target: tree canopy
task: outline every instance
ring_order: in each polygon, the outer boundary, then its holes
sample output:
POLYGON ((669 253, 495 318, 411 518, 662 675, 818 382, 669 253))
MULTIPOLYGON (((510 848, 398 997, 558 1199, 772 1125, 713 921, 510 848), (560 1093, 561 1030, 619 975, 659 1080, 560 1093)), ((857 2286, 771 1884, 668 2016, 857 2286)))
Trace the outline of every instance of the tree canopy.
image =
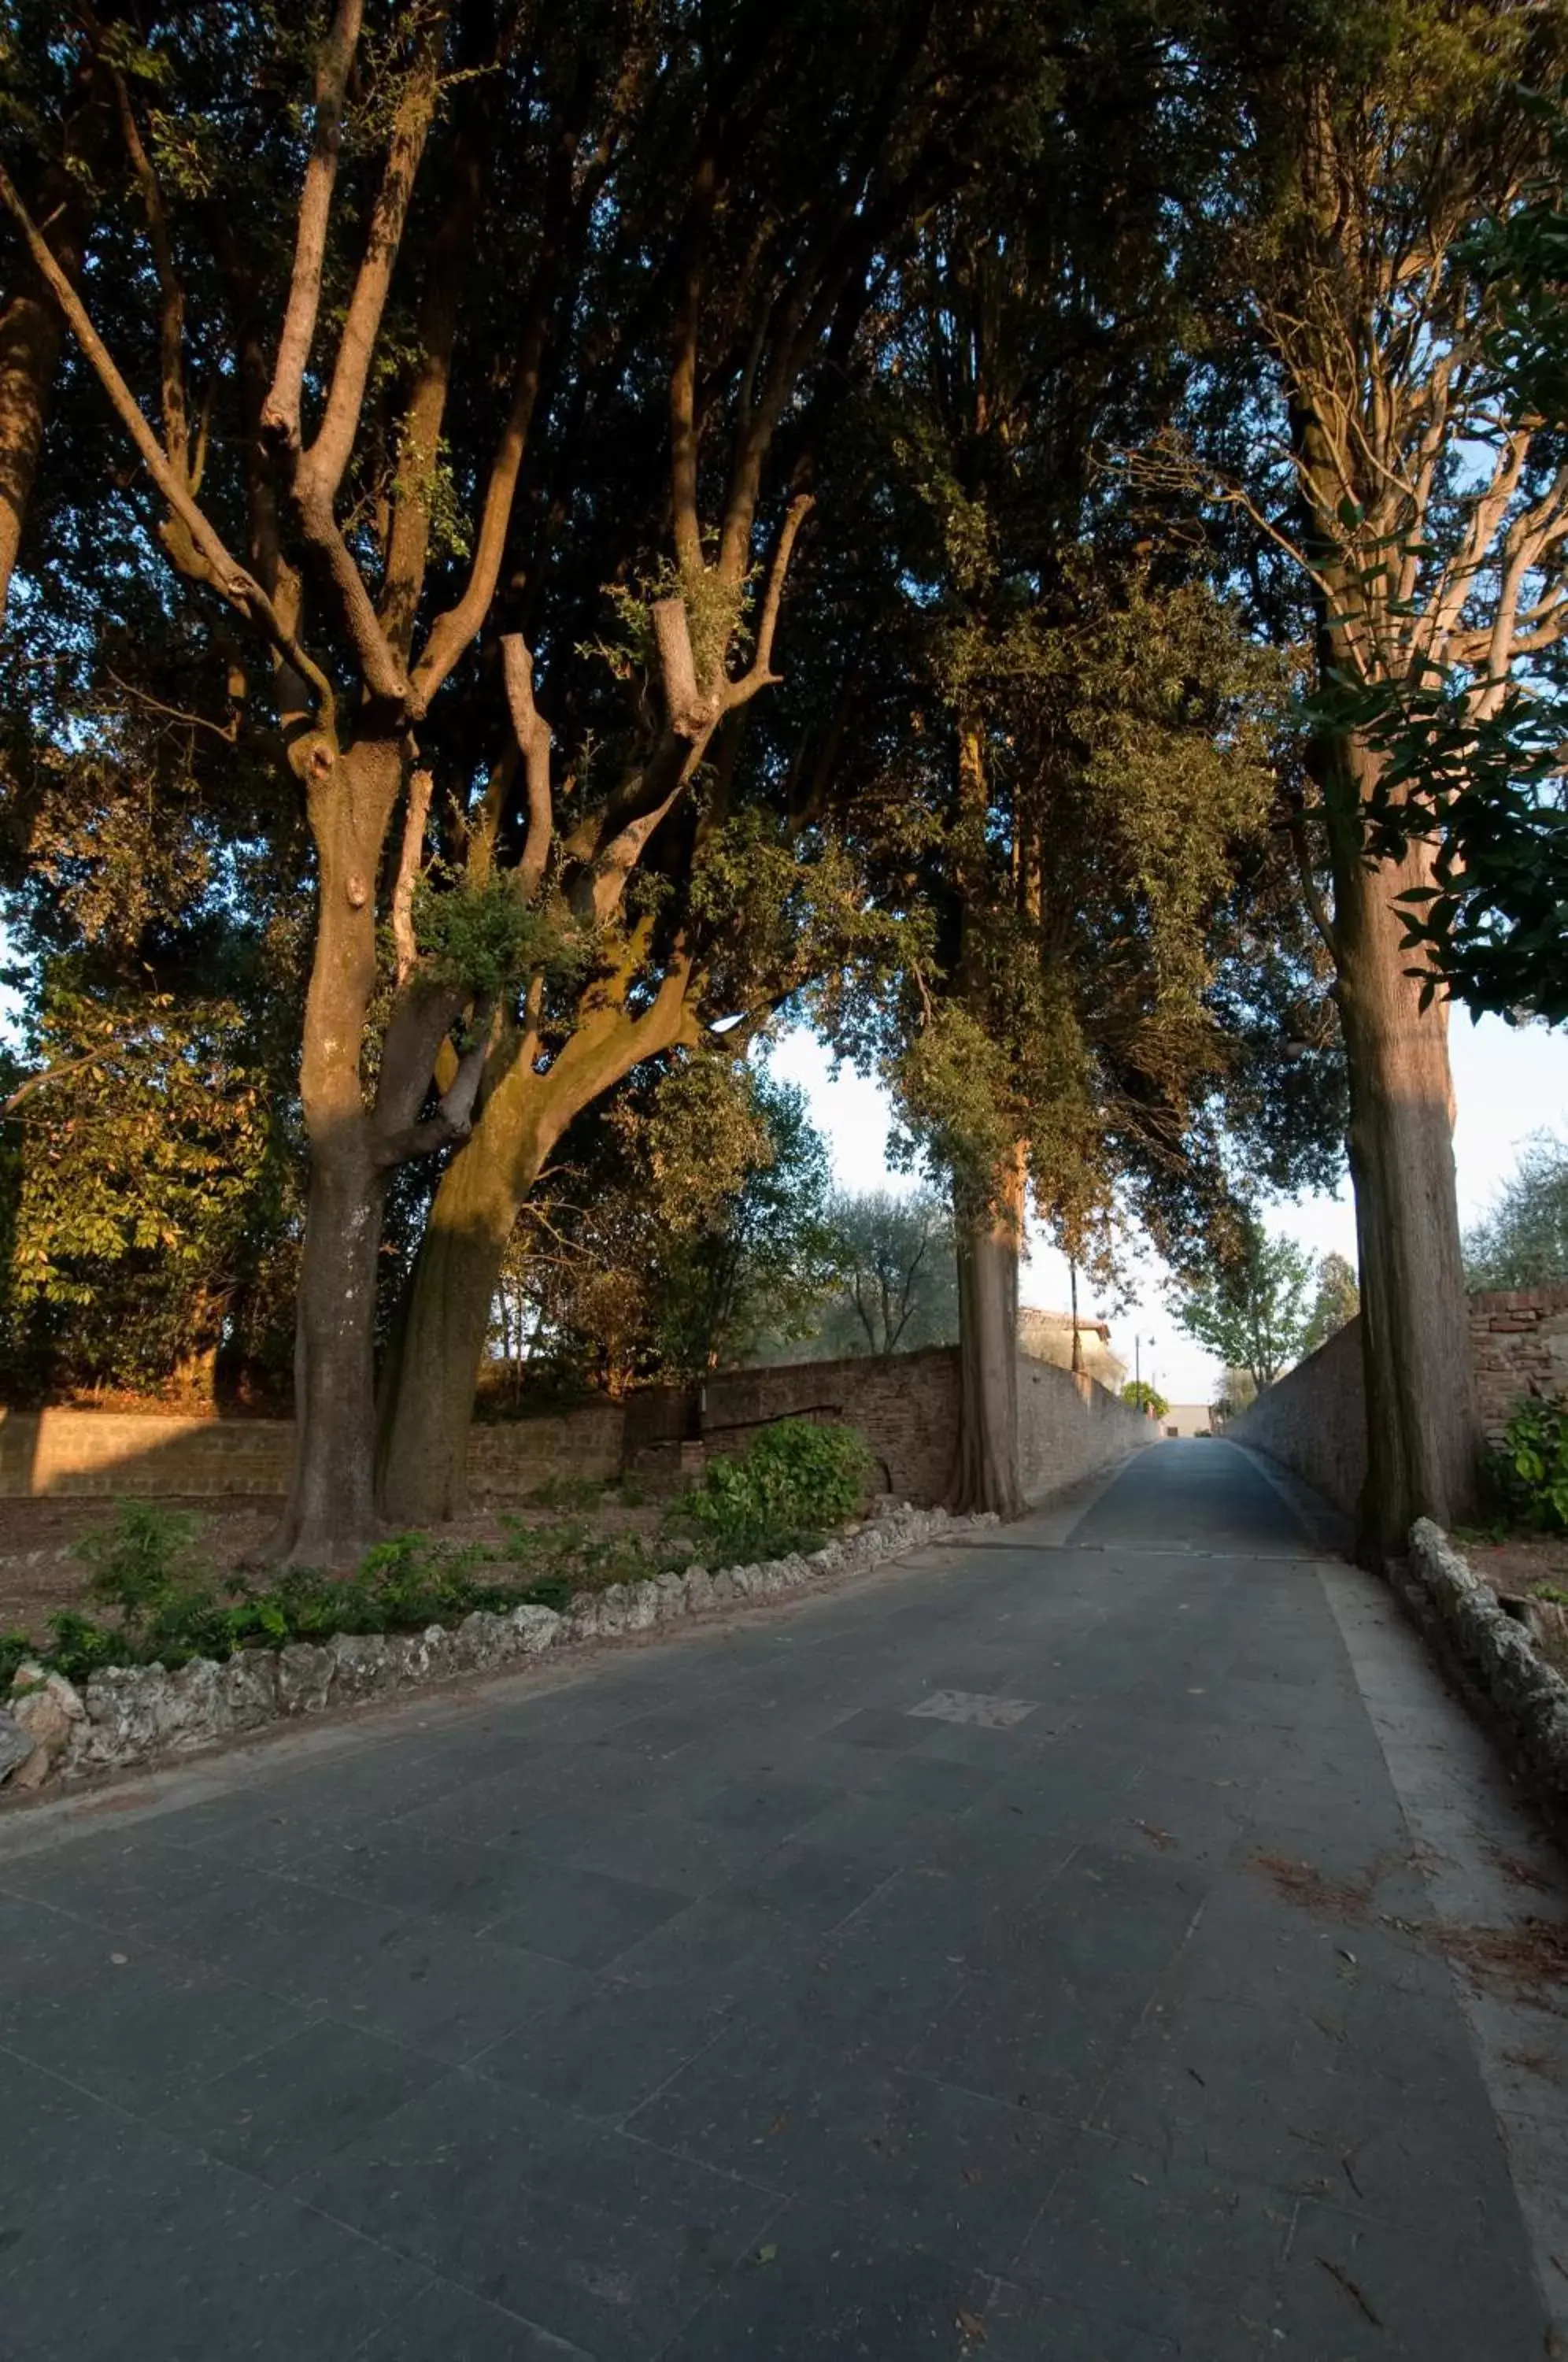
POLYGON ((1561 272, 1568 12, 1559 0, 1293 0, 1282 9, 1085 0, 317 0, 305 11, 188 0, 71 17, 18 0, 0 55, 0 889, 25 988, 3 1163, 7 1380, 15 1389, 184 1385, 275 1404, 293 1372, 300 1442, 278 1553, 337 1564, 380 1528, 462 1509, 468 1421, 494 1316, 575 1341, 605 1382, 830 1330, 883 1352, 945 1327, 946 1244, 966 1379, 955 1499, 1015 1506, 1008 1456, 1017 1253, 1026 1216, 1092 1271, 1137 1224, 1184 1270, 1254 1264, 1253 1198, 1330 1179, 1350 1136, 1380 1515, 1441 1507, 1472 1441, 1441 995, 1561 1015, 1562 876, 1555 677, 1568 617, 1561 272), (802 1110, 746 1079, 751 1049, 788 1015, 888 1081, 935 1206, 828 1210, 802 1110), (1397 1385, 1398 1359, 1433 1373, 1424 1407, 1397 1385))
POLYGON ((1527 1288, 1568 1284, 1568 1143, 1550 1133, 1540 1133, 1522 1150, 1516 1171, 1499 1192, 1488 1213, 1465 1234, 1465 1270, 1471 1286, 1477 1289, 1527 1288))
POLYGON ((1286 1237, 1271 1237, 1255 1214, 1244 1216, 1230 1239, 1176 1286, 1173 1301, 1179 1325, 1227 1366, 1245 1370, 1260 1392, 1304 1352, 1312 1314, 1308 1304, 1313 1267, 1305 1251, 1286 1237))

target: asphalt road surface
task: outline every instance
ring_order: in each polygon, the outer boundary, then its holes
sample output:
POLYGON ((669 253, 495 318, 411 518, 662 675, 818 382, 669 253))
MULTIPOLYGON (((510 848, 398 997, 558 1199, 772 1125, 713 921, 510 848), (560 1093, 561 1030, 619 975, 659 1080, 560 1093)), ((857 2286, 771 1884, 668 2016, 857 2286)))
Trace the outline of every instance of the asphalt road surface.
POLYGON ((1082 1502, 803 1600, 304 1733, 75 1803, 0 1816, 0 2354, 8 2362, 308 2362, 361 2356, 381 2362, 1159 2362, 1161 2358, 1517 2362, 1556 2352, 1568 2291, 1568 2001, 1508 1968, 1474 1979, 1474 1933, 1562 1914, 1559 1864, 1381 1587, 1314 1546, 1284 1494, 1237 1448, 1203 1441, 1155 1446, 1082 1502))

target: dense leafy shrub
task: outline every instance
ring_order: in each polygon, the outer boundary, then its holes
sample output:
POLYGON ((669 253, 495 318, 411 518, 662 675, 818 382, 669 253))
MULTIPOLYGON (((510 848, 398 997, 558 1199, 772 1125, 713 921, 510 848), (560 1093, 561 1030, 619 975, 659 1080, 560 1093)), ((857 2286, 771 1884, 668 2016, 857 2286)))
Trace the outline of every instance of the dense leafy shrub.
POLYGON ((856 1430, 788 1418, 764 1429, 742 1456, 715 1460, 680 1502, 677 1514, 704 1538, 713 1562, 774 1555, 790 1549, 815 1546, 824 1532, 856 1513, 867 1488, 872 1464, 867 1447, 856 1430))
POLYGON ((1500 1450, 1492 1456, 1491 1477, 1502 1503, 1515 1517, 1540 1529, 1568 1529, 1568 1405, 1559 1399, 1529 1399, 1518 1404, 1507 1424, 1500 1450))

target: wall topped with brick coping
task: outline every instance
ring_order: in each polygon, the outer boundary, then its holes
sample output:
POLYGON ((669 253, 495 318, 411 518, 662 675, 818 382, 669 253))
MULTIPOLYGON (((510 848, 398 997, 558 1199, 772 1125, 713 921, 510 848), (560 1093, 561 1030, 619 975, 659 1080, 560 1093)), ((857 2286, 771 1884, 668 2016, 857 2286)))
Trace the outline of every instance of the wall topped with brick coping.
MULTIPOLYGON (((287 1485, 293 1422, 48 1409, 32 1415, 0 1410, 0 1497, 281 1496, 287 1485)), ((607 1404, 558 1417, 474 1427, 469 1442, 469 1482, 475 1499, 515 1498, 551 1477, 566 1474, 604 1478, 619 1473, 622 1445, 620 1407, 607 1404)))
MULTIPOLYGON (((854 1359, 717 1373, 700 1387, 651 1389, 558 1416, 476 1425, 469 1441, 469 1485, 475 1502, 514 1500, 554 1476, 611 1479, 628 1467, 654 1472, 744 1448, 763 1426, 791 1415, 855 1425, 867 1439, 884 1490, 922 1506, 941 1500, 950 1480, 959 1401, 957 1351, 940 1347, 885 1360, 854 1359)), ((233 1420, 54 1409, 27 1414, 0 1411, 0 1498, 80 1496, 278 1496, 286 1485, 293 1430, 288 1420, 233 1420)), ((1155 1438, 1150 1423, 1088 1378, 1020 1356, 1020 1458, 1025 1493, 1037 1496, 1110 1463, 1155 1438)))
MULTIPOLYGON (((1258 1397, 1226 1430, 1232 1439, 1262 1450, 1307 1480, 1348 1514, 1354 1515, 1366 1471, 1365 1403, 1359 1319, 1352 1322, 1258 1397)), ((1477 1292, 1470 1299, 1470 1334, 1482 1426, 1489 1442, 1496 1442, 1519 1400, 1568 1394, 1568 1286, 1526 1290, 1477 1292)))

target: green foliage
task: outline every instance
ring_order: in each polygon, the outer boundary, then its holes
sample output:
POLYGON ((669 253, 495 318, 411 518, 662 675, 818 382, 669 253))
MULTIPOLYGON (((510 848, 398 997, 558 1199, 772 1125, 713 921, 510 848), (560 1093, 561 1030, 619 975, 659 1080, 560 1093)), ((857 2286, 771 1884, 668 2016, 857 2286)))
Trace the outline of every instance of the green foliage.
POLYGON ((1149 1382, 1136 1379, 1123 1384, 1121 1399, 1132 1407, 1149 1413, 1156 1419, 1162 1418, 1168 1413, 1169 1402, 1149 1382))
MULTIPOLYGON (((155 1503, 127 1501, 76 1547, 90 1573, 91 1614, 70 1608, 52 1617, 50 1639, 42 1646, 20 1634, 0 1634, 0 1692, 28 1657, 81 1683, 104 1667, 160 1662, 173 1670, 197 1655, 223 1661, 240 1650, 322 1640, 336 1633, 382 1633, 454 1625, 476 1609, 502 1613, 524 1602, 564 1609, 573 1594, 682 1570, 702 1551, 714 1564, 812 1546, 858 1507, 872 1471, 868 1453, 855 1432, 792 1419, 763 1431, 742 1459, 716 1461, 674 1507, 657 1537, 600 1531, 578 1518, 502 1519, 507 1540, 496 1549, 443 1544, 418 1531, 395 1535, 373 1547, 348 1578, 290 1569, 270 1584, 217 1573, 203 1559, 199 1519, 155 1503)), ((561 1479, 538 1489, 552 1508, 602 1495, 604 1487, 561 1479)))
POLYGON ((570 1164, 558 1178, 563 1195, 525 1213, 503 1283, 524 1299, 519 1327, 531 1319, 536 1332, 531 1367, 589 1368, 613 1393, 646 1377, 686 1378, 749 1350, 760 1337, 798 1333, 831 1275, 833 1243, 826 1209, 829 1172, 825 1144, 808 1120, 801 1094, 733 1056, 709 1052, 679 1054, 660 1072, 644 1074, 573 1132, 570 1164))
POLYGON ((509 1518, 503 1520, 508 1534, 505 1553, 525 1587, 520 1596, 561 1610, 574 1591, 602 1589, 613 1584, 636 1582, 671 1569, 679 1571, 690 1562, 695 1554, 688 1539, 667 1533, 651 1541, 637 1534, 602 1532, 572 1519, 547 1527, 534 1527, 509 1518))
POLYGON ((885 1191, 837 1195, 826 1209, 834 1277, 816 1313, 816 1329, 804 1345, 790 1338, 768 1346, 768 1358, 882 1355, 954 1342, 958 1330, 957 1286, 951 1207, 934 1191, 919 1190, 897 1195, 885 1191))
POLYGON ((39 1078, 16 1111, 9 1275, 10 1357, 19 1385, 39 1389, 99 1381, 152 1391, 219 1342, 226 1315, 266 1287, 271 1265, 292 1266, 291 1217, 298 1201, 288 1102, 281 1108, 255 1012, 235 1001, 94 988, 79 962, 60 962, 46 973, 34 1034, 39 1078))
POLYGON ((572 1519, 534 1524, 509 1519, 507 1542, 499 1550, 442 1544, 417 1531, 395 1536, 373 1547, 349 1578, 294 1569, 264 1584, 239 1574, 220 1578, 200 1557, 196 1519, 153 1504, 124 1503, 108 1522, 77 1547, 92 1571, 91 1597, 101 1617, 69 1609, 52 1618, 50 1641, 42 1648, 17 1636, 0 1636, 0 1682, 28 1655, 79 1682, 105 1665, 160 1662, 173 1669, 197 1654, 222 1661, 241 1649, 325 1639, 335 1632, 379 1633, 454 1624, 476 1609, 501 1613, 523 1602, 562 1607, 574 1592, 645 1577, 690 1562, 689 1540, 602 1534, 572 1519))
POLYGON ((1474 1289, 1523 1288, 1568 1282, 1568 1142, 1543 1132, 1525 1144, 1516 1173, 1504 1187, 1489 1213, 1466 1234, 1463 1244, 1467 1284, 1474 1289))
POLYGON ((433 979, 483 1000, 496 1001, 538 967, 560 974, 577 971, 588 955, 581 932, 549 906, 525 902, 509 875, 493 873, 477 881, 440 870, 424 872, 414 889, 414 922, 421 956, 433 979))
POLYGON ((127 1501, 111 1523, 83 1537, 75 1552, 89 1569, 91 1596, 98 1603, 118 1608, 128 1625, 147 1619, 168 1596, 191 1587, 199 1523, 193 1514, 170 1509, 155 1501, 127 1501))
POLYGON ((1553 1529, 1568 1529, 1568 1405, 1560 1398, 1529 1398, 1518 1404, 1507 1422, 1500 1449, 1491 1456, 1490 1470, 1493 1485, 1504 1506, 1514 1517, 1533 1527, 1553 1529))
POLYGON ((1172 1305, 1181 1327, 1226 1364, 1246 1370, 1260 1391, 1301 1355, 1308 1329, 1307 1295, 1313 1271, 1308 1253, 1287 1239, 1270 1238, 1255 1216, 1245 1213, 1226 1238, 1176 1284, 1172 1305))
POLYGON ((1317 1268, 1317 1291, 1302 1339, 1301 1351, 1304 1355, 1314 1352, 1360 1313, 1360 1291, 1355 1269, 1344 1257, 1331 1252, 1321 1258, 1317 1268))
POLYGON ((827 1208, 830 1170, 825 1142, 810 1120, 802 1091, 748 1069, 745 1079, 760 1131, 757 1153, 738 1186, 725 1192, 705 1221, 674 1232, 657 1266, 654 1308, 657 1365, 669 1374, 693 1376, 722 1360, 743 1357, 765 1328, 774 1334, 799 1334, 833 1269, 833 1240, 827 1208))
POLYGON ((717 1562, 778 1554, 791 1548, 814 1547, 825 1531, 853 1515, 864 1498, 873 1467, 866 1445, 856 1431, 797 1418, 783 1420, 763 1430, 741 1456, 714 1459, 680 1502, 677 1515, 699 1530, 717 1562))
POLYGON ((605 1487, 601 1479, 558 1474, 542 1481, 525 1496, 526 1506, 566 1511, 584 1511, 591 1509, 604 1495, 605 1487))
POLYGON ((1400 894, 1413 974, 1421 977, 1424 1000, 1441 988, 1476 1010, 1501 1014, 1512 1023, 1535 1015, 1555 1025, 1568 1021, 1568 965, 1563 915, 1568 909, 1568 809, 1561 750, 1568 725, 1562 691, 1550 672, 1538 670, 1529 684, 1488 685, 1489 704, 1478 710, 1475 679, 1459 668, 1428 665, 1412 678, 1353 685, 1336 679, 1326 686, 1312 709, 1333 729, 1358 731, 1383 761, 1367 812, 1369 840, 1378 853, 1397 860, 1416 842, 1430 846, 1433 881, 1400 894))

